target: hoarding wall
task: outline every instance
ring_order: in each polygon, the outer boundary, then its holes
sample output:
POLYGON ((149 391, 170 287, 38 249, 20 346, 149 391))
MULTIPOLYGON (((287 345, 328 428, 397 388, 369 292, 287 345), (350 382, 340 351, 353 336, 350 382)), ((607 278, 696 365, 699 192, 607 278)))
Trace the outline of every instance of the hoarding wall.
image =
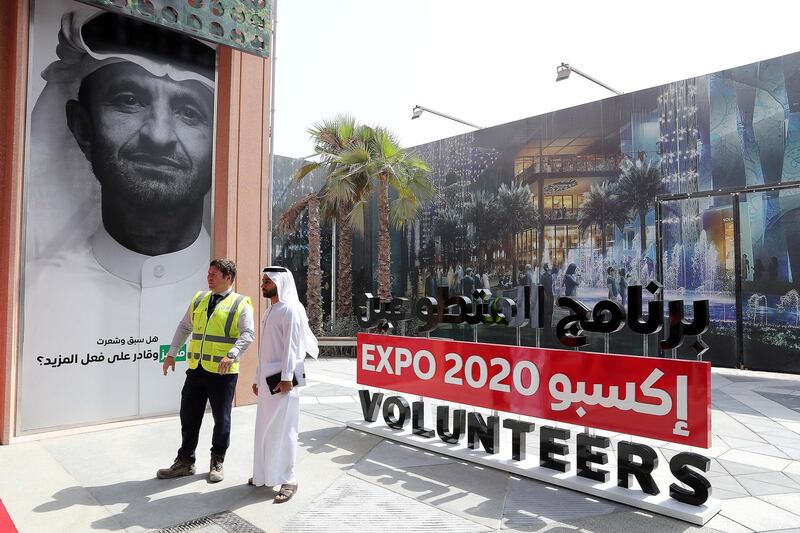
MULTIPOLYGON (((657 279, 663 282, 665 299, 685 299, 687 319, 692 318, 691 300, 710 299, 712 326, 702 339, 712 347, 704 358, 719 365, 791 372, 800 372, 800 299, 794 273, 800 269, 800 185, 800 158, 800 54, 792 54, 493 127, 415 147, 414 151, 429 162, 439 194, 412 228, 392 235, 393 294, 415 297, 434 294, 438 286, 448 286, 450 293, 469 294, 474 287, 486 287, 497 293, 523 283, 542 283, 553 287, 554 298, 575 287, 575 296, 588 304, 610 296, 622 301, 625 286, 657 279)), ((366 235, 354 245, 354 304, 363 305, 363 293, 375 291, 376 226, 374 213, 368 215, 366 235)), ((649 346, 623 331, 610 336, 611 352, 657 355, 654 339, 649 346)), ((479 326, 477 337, 480 341, 516 343, 518 334, 510 329, 479 326)), ((539 336, 530 326, 520 331, 520 341, 527 345, 559 346, 549 327, 539 336)), ((475 332, 460 325, 440 328, 435 335, 473 340, 475 332)), ((671 356, 695 358, 690 341, 671 356)), ((566 311, 554 308, 545 319, 553 326, 566 311)), ((604 350, 604 337, 592 338, 593 349, 604 350)))

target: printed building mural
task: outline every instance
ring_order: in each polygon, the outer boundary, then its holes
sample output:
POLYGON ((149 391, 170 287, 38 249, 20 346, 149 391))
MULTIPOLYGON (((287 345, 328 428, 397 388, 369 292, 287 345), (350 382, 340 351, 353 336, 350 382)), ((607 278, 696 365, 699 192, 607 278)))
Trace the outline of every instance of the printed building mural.
MULTIPOLYGON (((428 161, 439 194, 413 228, 393 236, 393 294, 413 297, 435 294, 437 286, 448 286, 450 293, 469 294, 475 286, 503 292, 521 284, 541 283, 553 287, 554 298, 571 292, 588 305, 610 296, 623 302, 625 286, 659 280, 665 287, 663 298, 686 300, 687 321, 691 316, 693 299, 710 299, 712 326, 702 339, 711 346, 706 358, 719 365, 791 372, 800 372, 800 296, 793 272, 800 268, 800 159, 800 54, 792 54, 509 123, 415 147, 414 151, 428 161)), ((354 304, 363 305, 363 292, 374 292, 375 216, 368 214, 366 234, 354 249, 354 304)), ((550 327, 540 333, 529 327, 519 332, 480 326, 476 337, 481 341, 559 347, 550 327)), ((609 337, 610 352, 654 355, 659 351, 654 341, 647 346, 623 331, 609 337)), ((461 326, 436 331, 436 335, 473 340, 476 332, 461 326)), ((553 325, 567 312, 556 307, 545 317, 553 325)), ((696 353, 687 344, 672 356, 694 358, 696 353)), ((591 348, 603 352, 605 339, 595 338, 591 348)))

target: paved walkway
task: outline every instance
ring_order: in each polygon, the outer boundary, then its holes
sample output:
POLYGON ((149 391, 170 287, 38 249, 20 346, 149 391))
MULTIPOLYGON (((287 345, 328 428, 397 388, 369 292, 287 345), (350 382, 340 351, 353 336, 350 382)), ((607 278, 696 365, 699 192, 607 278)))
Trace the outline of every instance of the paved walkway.
MULTIPOLYGON (((413 449, 343 427, 345 421, 362 417, 354 381, 355 361, 338 359, 308 362, 309 386, 303 391, 300 445, 297 468, 300 485, 296 498, 285 504, 273 505, 271 489, 249 487, 255 406, 234 409, 232 445, 225 465, 226 480, 214 486, 206 482, 208 452, 198 453, 198 475, 169 481, 154 480, 155 470, 172 462, 179 437, 179 421, 173 417, 74 435, 51 436, 40 440, 28 439, 0 449, 0 498, 21 532, 157 530, 221 512, 211 519, 171 531, 382 531, 592 531, 763 531, 800 530, 800 376, 719 369, 713 370, 713 448, 700 452, 713 458, 710 476, 714 496, 723 500, 723 510, 703 528, 526 479, 413 449)), ((684 448, 668 443, 657 449, 664 460, 684 448)), ((202 426, 201 447, 210 443, 210 413, 202 426)), ((637 437, 636 442, 662 444, 637 437)))

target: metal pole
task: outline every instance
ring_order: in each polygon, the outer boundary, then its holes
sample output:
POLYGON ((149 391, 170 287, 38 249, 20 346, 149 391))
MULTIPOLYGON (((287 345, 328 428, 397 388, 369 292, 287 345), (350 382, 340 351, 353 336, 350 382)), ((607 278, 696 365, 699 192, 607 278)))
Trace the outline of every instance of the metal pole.
POLYGON ((615 89, 591 76, 570 65, 566 63, 562 63, 561 65, 569 69, 579 75, 597 84, 618 95, 622 95, 624 93, 615 89))
POLYGON ((735 337, 737 366, 745 369, 744 362, 743 321, 743 285, 741 260, 742 254, 741 244, 740 197, 738 193, 733 195, 734 246, 735 262, 735 295, 736 325, 736 333, 735 337))
POLYGON ((277 24, 277 8, 278 0, 274 0, 272 6, 272 35, 270 55, 270 103, 268 137, 268 152, 270 173, 269 178, 267 197, 267 255, 266 253, 267 264, 272 264, 272 247, 273 243, 272 234, 272 208, 274 173, 275 167, 274 146, 275 87, 276 57, 275 59, 277 24))
MULTIPOLYGON (((656 225, 656 274, 658 282, 664 285, 664 268, 663 261, 664 257, 663 240, 663 205, 662 201, 657 200, 655 205, 656 225)), ((649 355, 649 334, 644 337, 645 348, 644 355, 649 355)), ((663 299, 666 288, 664 287, 660 293, 656 298, 663 299)), ((659 348, 659 356, 661 355, 659 348)), ((658 336, 655 337, 658 341, 658 336)))
POLYGON ((335 218, 332 224, 332 240, 331 263, 331 327, 333 327, 336 317, 336 284, 337 262, 337 226, 335 218))
POLYGON ((467 125, 476 129, 483 129, 483 127, 463 120, 457 118, 425 107, 423 106, 417 105, 414 107, 422 110, 454 121, 467 125))

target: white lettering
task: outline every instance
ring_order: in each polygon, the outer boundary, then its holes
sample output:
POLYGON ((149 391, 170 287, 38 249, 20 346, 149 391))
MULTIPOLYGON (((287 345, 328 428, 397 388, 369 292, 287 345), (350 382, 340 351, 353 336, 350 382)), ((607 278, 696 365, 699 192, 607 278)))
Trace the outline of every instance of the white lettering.
POLYGON ((410 350, 406 348, 398 347, 395 350, 395 358, 394 356, 395 364, 394 369, 396 374, 399 375, 401 374, 403 368, 410 368, 412 364, 412 354, 410 350))
MULTIPOLYGON (((625 382, 625 398, 620 398, 618 385, 608 386, 608 393, 603 395, 603 384, 593 384, 591 395, 587 391, 587 383, 581 380, 575 384, 574 391, 570 378, 563 374, 556 374, 551 377, 549 384, 550 394, 558 403, 551 403, 551 409, 558 411, 567 410, 573 403, 582 403, 589 406, 600 405, 606 408, 615 407, 620 410, 625 411, 632 410, 639 413, 657 416, 664 416, 672 410, 672 399, 666 391, 652 386, 665 374, 656 367, 639 387, 643 396, 658 399, 659 403, 644 403, 636 401, 636 382, 625 382)), ((583 416, 580 406, 577 411, 579 416, 583 416)))
POLYGON ((375 346, 371 344, 363 343, 362 346, 362 370, 369 371, 375 371, 375 368, 372 362, 375 356, 374 352, 375 346))
POLYGON ((448 384, 457 385, 462 385, 463 381, 461 378, 455 377, 455 374, 461 370, 463 363, 459 354, 453 353, 449 353, 445 355, 445 362, 453 361, 454 363, 452 367, 445 373, 444 381, 448 384))
POLYGON ((469 385, 474 388, 481 388, 486 384, 488 371, 486 363, 484 359, 477 355, 468 356, 465 366, 465 371, 464 371, 466 380, 469 385), (475 380, 473 371, 475 366, 477 366, 479 370, 479 377, 475 380))
POLYGON ((377 372, 381 372, 383 368, 386 368, 387 373, 391 375, 395 374, 392 369, 391 364, 389 360, 390 355, 393 349, 391 346, 385 347, 378 345, 377 347, 380 358, 377 368, 377 372))
POLYGON ((426 350, 420 350, 415 354, 413 364, 415 373, 421 380, 428 380, 432 379, 436 372, 436 363, 432 353, 426 350), (420 361, 424 359, 428 361, 428 372, 423 372, 420 367, 420 361))
POLYGON ((524 396, 531 396, 537 392, 540 382, 540 378, 537 365, 530 361, 520 361, 515 365, 513 375, 513 381, 515 389, 524 396), (524 370, 527 370, 530 376, 530 383, 526 388, 523 384, 522 374, 524 370))
POLYGON ((500 371, 494 375, 490 382, 489 389, 502 392, 511 392, 511 387, 507 384, 501 382, 509 376, 511 369, 510 363, 504 358, 494 358, 490 360, 491 367, 500 366, 500 371))

